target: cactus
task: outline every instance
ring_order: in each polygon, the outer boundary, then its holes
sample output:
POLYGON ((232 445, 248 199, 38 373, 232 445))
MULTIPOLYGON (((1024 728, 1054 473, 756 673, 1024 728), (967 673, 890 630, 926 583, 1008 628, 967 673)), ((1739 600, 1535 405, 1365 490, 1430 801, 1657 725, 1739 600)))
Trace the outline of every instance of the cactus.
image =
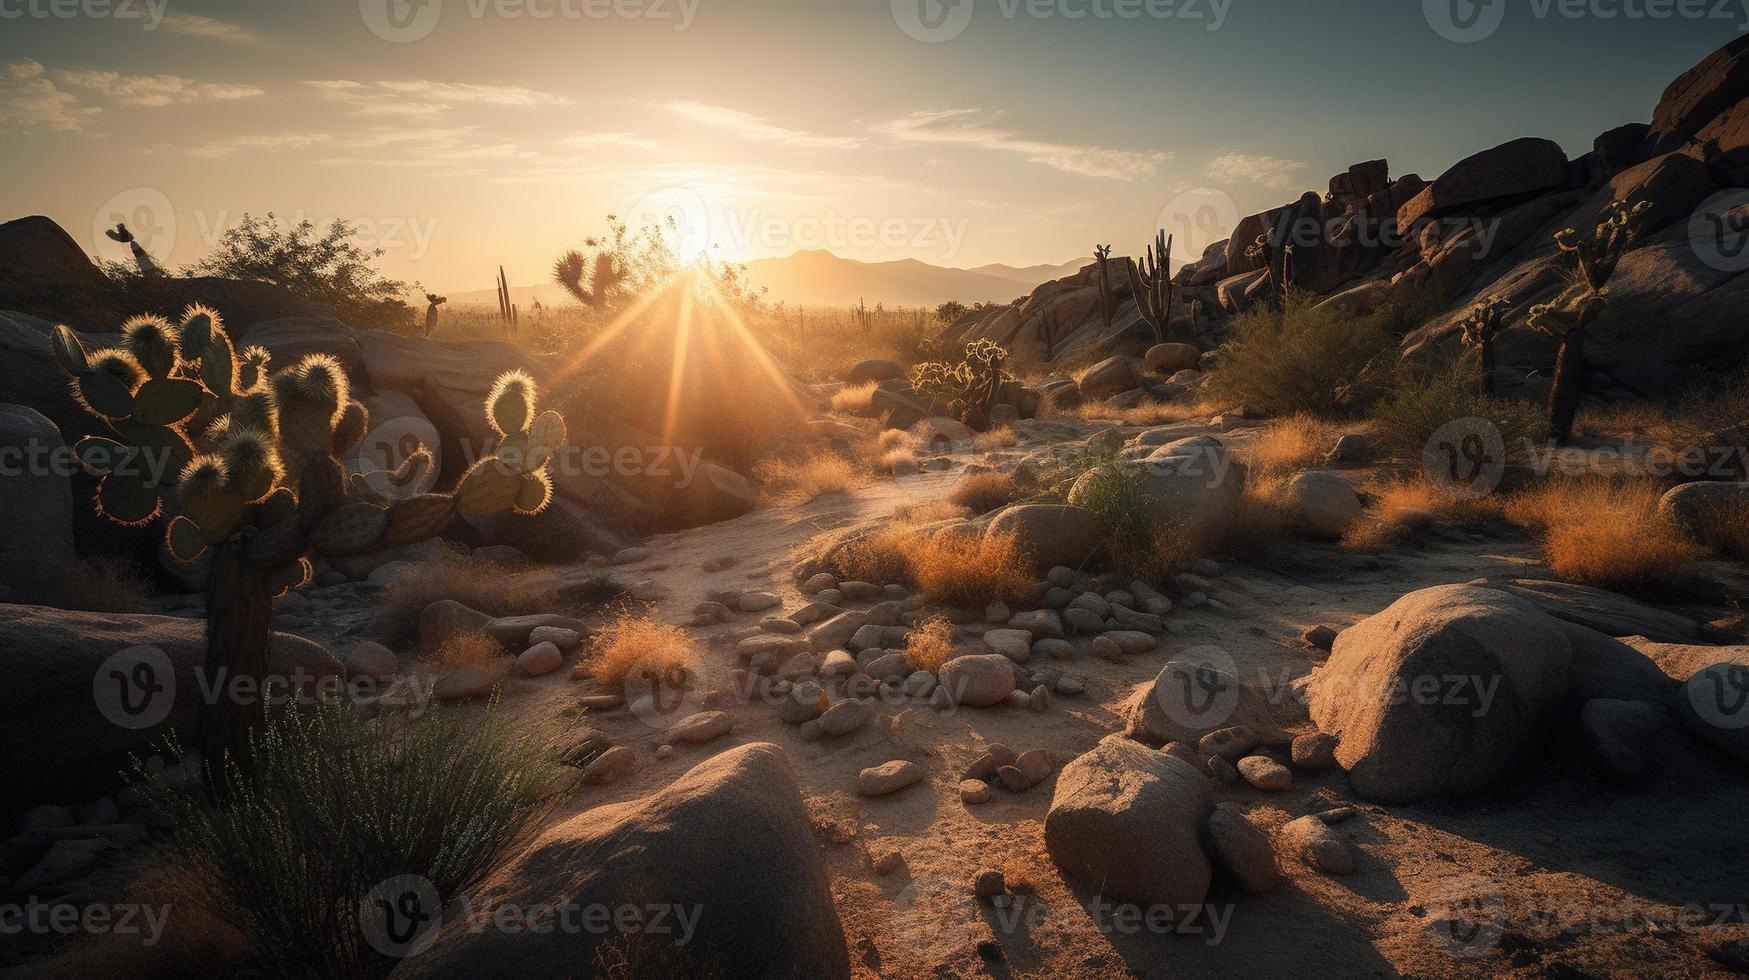
POLYGON ((920 364, 913 370, 912 389, 931 403, 939 403, 972 428, 981 431, 989 427, 990 415, 1003 382, 1013 379, 1002 370, 1009 352, 985 338, 967 344, 963 358, 957 365, 939 361, 920 364))
POLYGON ((424 324, 423 336, 430 337, 433 333, 437 325, 439 316, 438 307, 447 302, 447 297, 441 296, 431 293, 426 293, 428 304, 424 324))
MULTIPOLYGON (((554 412, 537 413, 534 380, 517 371, 500 378, 485 408, 502 438, 495 453, 479 460, 455 495, 429 494, 393 499, 429 472, 431 455, 421 447, 394 473, 347 474, 341 462, 364 438, 370 420, 364 406, 352 398, 346 374, 336 360, 315 354, 271 375, 268 352, 252 347, 238 357, 217 313, 192 306, 178 325, 157 317, 136 317, 122 326, 122 347, 88 353, 72 329, 57 326, 51 346, 81 404, 108 424, 114 436, 89 436, 75 446, 83 466, 101 478, 95 500, 99 513, 118 524, 137 527, 165 515, 165 550, 180 563, 210 560, 206 621, 208 678, 221 687, 242 676, 260 682, 266 671, 274 598, 309 581, 313 557, 341 557, 420 541, 441 533, 460 514, 533 513, 545 506, 552 488, 546 465, 565 437, 564 420, 554 412), (504 474, 496 493, 482 493, 481 473, 504 474)), ((204 707, 200 742, 209 763, 240 749, 261 718, 262 707, 221 699, 204 707)))
POLYGON ((1156 343, 1165 343, 1168 337, 1175 288, 1171 281, 1170 264, 1172 237, 1160 230, 1146 252, 1142 263, 1131 261, 1126 263, 1132 291, 1140 313, 1153 331, 1156 343))
MULTIPOLYGON (((1112 246, 1108 244, 1097 244, 1094 248, 1097 268, 1097 283, 1100 294, 1102 321, 1105 336, 1110 336, 1113 329, 1113 307, 1108 263, 1112 246)), ((1051 359, 1048 352, 1045 359, 1051 359)))
POLYGON ((1279 246, 1274 245, 1270 235, 1264 234, 1258 236, 1245 252, 1246 258, 1261 262, 1266 269, 1272 303, 1279 305, 1285 300, 1293 272, 1293 243, 1285 242, 1279 246))
POLYGON ((588 284, 584 282, 586 258, 582 252, 570 250, 557 260, 554 267, 554 280, 569 292, 582 304, 598 310, 605 308, 609 300, 622 289, 627 276, 608 251, 596 251, 592 271, 588 284))
POLYGON ((1511 304, 1503 296, 1491 295, 1479 300, 1460 323, 1464 342, 1477 348, 1480 359, 1480 371, 1479 392, 1485 397, 1493 397, 1496 393, 1496 364, 1493 342, 1494 336, 1500 331, 1511 304))
POLYGON ((106 237, 119 243, 127 244, 138 269, 143 275, 152 275, 160 271, 155 262, 122 222, 118 222, 114 229, 105 230, 106 237))
POLYGON ((1560 251, 1576 257, 1575 283, 1552 302, 1531 307, 1528 325, 1560 340, 1547 410, 1552 437, 1561 444, 1569 441, 1582 394, 1584 349, 1589 325, 1603 313, 1608 299, 1607 284, 1620 260, 1642 231, 1651 203, 1644 201, 1630 207, 1625 201, 1614 201, 1606 207, 1599 223, 1586 235, 1568 227, 1553 237, 1560 251))

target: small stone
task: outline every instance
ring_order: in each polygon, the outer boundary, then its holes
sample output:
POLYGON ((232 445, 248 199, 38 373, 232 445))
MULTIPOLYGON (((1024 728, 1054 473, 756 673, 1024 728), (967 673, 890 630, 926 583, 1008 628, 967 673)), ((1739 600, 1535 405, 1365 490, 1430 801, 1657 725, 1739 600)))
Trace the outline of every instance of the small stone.
POLYGON ((1345 875, 1353 872, 1355 865, 1353 852, 1345 840, 1315 815, 1302 817, 1285 824, 1281 830, 1281 842, 1284 849, 1312 868, 1332 874, 1345 875))
POLYGON ((1116 663, 1125 663, 1122 647, 1107 635, 1100 635, 1094 639, 1090 652, 1094 658, 1116 663))
POLYGON ((744 612, 759 612, 781 604, 781 598, 772 592, 748 592, 740 595, 736 602, 737 608, 744 612))
POLYGON ((1054 690, 1059 694, 1070 696, 1078 695, 1084 692, 1085 688, 1084 682, 1078 678, 1065 676, 1058 679, 1054 685, 1054 690))
POLYGON ((1329 734, 1320 732, 1300 735, 1294 738, 1291 748, 1291 758, 1294 766, 1307 771, 1321 771, 1333 767, 1336 763, 1335 753, 1338 746, 1338 738, 1329 734))
POLYGON ((881 598, 883 592, 882 587, 872 583, 856 581, 840 582, 837 589, 848 599, 854 601, 870 601, 881 598))
POLYGON ((1093 592, 1084 592, 1071 601, 1068 608, 1072 610, 1078 609, 1087 611, 1103 619, 1110 614, 1110 603, 1103 597, 1093 592))
POLYGON ((997 772, 997 779, 1009 792, 1021 792, 1031 787, 1032 783, 1016 766, 1009 765, 1000 767, 997 772))
POLYGON ((987 899, 1006 894, 1007 890, 1004 875, 1000 870, 984 869, 978 872, 974 881, 974 894, 981 899, 987 899))
POLYGON ((1062 619, 1056 611, 1049 609, 1040 609, 1017 614, 1007 619, 1007 625, 1014 629, 1027 631, 1035 640, 1061 640, 1065 635, 1062 619))
POLYGON ((719 622, 729 621, 733 616, 733 612, 726 604, 716 601, 705 601, 699 603, 693 608, 692 613, 695 618, 707 618, 719 622))
POLYGON ((1035 785, 1049 777, 1056 767, 1048 750, 1042 749, 1033 749, 1020 754, 1013 765, 1027 780, 1029 785, 1035 785))
POLYGON ((605 712, 615 710, 624 706, 625 702, 623 695, 615 694, 583 695, 577 699, 578 706, 588 711, 605 712))
POLYGON ((858 627, 852 635, 847 645, 851 651, 860 651, 880 648, 882 644, 883 633, 884 627, 878 624, 869 623, 858 627))
POLYGON ((878 680, 907 677, 910 672, 909 660, 903 652, 890 652, 874 658, 863 667, 863 672, 878 680))
POLYGON ((890 794, 921 781, 925 775, 924 770, 915 763, 904 760, 893 760, 879 766, 863 769, 857 776, 857 786, 859 794, 870 797, 876 797, 890 794))
POLYGON ((974 779, 965 779, 960 782, 959 787, 960 800, 967 805, 978 805, 988 802, 991 798, 992 793, 990 785, 985 781, 974 779))
POLYGON ((1231 762, 1219 756, 1212 756, 1207 758, 1205 766, 1211 777, 1224 784, 1234 784, 1240 781, 1240 774, 1231 762))
POLYGON ((663 744, 658 746, 655 753, 658 759, 666 759, 672 756, 675 751, 674 747, 670 744, 663 744))
POLYGON ((702 744, 728 733, 732 729, 733 723, 732 718, 724 711, 705 711, 697 714, 668 729, 665 736, 671 741, 681 741, 690 744, 702 744))
POLYGON ((1327 825, 1333 825, 1346 821, 1359 813, 1355 807, 1345 805, 1319 812, 1315 815, 1327 825))
POLYGON ((992 651, 1003 655, 1016 662, 1023 662, 1030 658, 1034 637, 1028 631, 1013 629, 994 629, 986 631, 983 638, 992 651))
POLYGON ((1032 645, 1032 655, 1064 660, 1072 658, 1075 652, 1073 644, 1064 639, 1056 638, 1037 639, 1032 645))
POLYGON ((585 785, 606 785, 617 781, 630 773, 634 767, 636 757, 633 750, 625 746, 614 746, 601 753, 583 769, 581 779, 585 785))
POLYGON ((782 635, 795 635, 803 632, 803 624, 797 622, 792 619, 784 617, 768 617, 761 620, 759 626, 765 632, 782 635))
POLYGON ((910 674, 904 681, 903 690, 906 695, 912 697, 928 697, 935 689, 937 682, 936 675, 927 671, 917 671, 910 674))
POLYGON ((1086 609, 1071 608, 1064 611, 1063 617, 1069 628, 1075 633, 1086 634, 1100 633, 1104 626, 1104 618, 1086 609))
POLYGON ((877 875, 886 876, 898 870, 904 864, 901 852, 895 849, 890 849, 881 852, 874 857, 872 864, 873 869, 877 875))
POLYGON ((1050 690, 1046 685, 1040 684, 1035 686, 1028 695, 1026 707, 1035 712, 1043 712, 1049 709, 1050 690))
POLYGON ((873 717, 874 711, 872 704, 855 699, 847 699, 834 704, 817 719, 818 730, 823 734, 837 737, 849 734, 863 727, 873 717))
POLYGON ((1280 877, 1275 858, 1275 850, 1267 835, 1231 804, 1221 802, 1210 815, 1207 826, 1211 855, 1217 864, 1231 876, 1248 894, 1265 894, 1279 885, 1280 877))
POLYGON ((1337 636, 1337 630, 1325 625, 1317 625, 1308 628, 1301 634, 1301 642, 1308 647, 1327 651, 1331 650, 1337 636))
POLYGON ((997 600, 987 606, 984 613, 985 622, 999 624, 1007 622, 1012 614, 1006 603, 997 600))
POLYGON ((800 587, 800 592, 807 596, 817 596, 824 591, 837 588, 837 579, 829 573, 822 572, 814 575, 807 579, 800 587))
POLYGON ((559 669, 563 664, 563 656, 558 647, 550 642, 542 642, 532 646, 516 657, 509 670, 513 676, 531 678, 543 676, 559 669))
POLYGON ((1254 787, 1261 790, 1276 792, 1288 790, 1292 784, 1292 774, 1286 767, 1265 756, 1249 756, 1239 760, 1236 767, 1241 776, 1254 787))
POLYGON ((1209 600, 1207 595, 1200 591, 1191 591, 1183 597, 1183 604, 1186 609, 1192 609, 1207 604, 1209 600))
POLYGON ((819 676, 823 678, 848 677, 857 673, 859 669, 856 661, 848 651, 842 650, 834 650, 825 654, 818 669, 819 676))
POLYGON ((465 667, 448 672, 438 679, 431 689, 432 697, 439 701, 458 701, 487 697, 498 684, 499 675, 497 671, 482 667, 465 667))
POLYGON ((1238 761, 1259 745, 1259 737, 1249 728, 1242 725, 1218 730, 1205 735, 1198 741, 1197 750, 1203 757, 1220 756, 1229 761, 1238 761))
POLYGON ((1030 696, 1027 692, 1017 689, 1009 692, 1007 696, 1007 700, 1010 705, 1018 709, 1027 709, 1030 705, 1030 696))
POLYGON ((399 668, 399 660, 392 651, 380 644, 367 640, 358 643, 341 659, 349 679, 362 677, 381 682, 391 679, 399 668))
POLYGON ((987 781, 995 777, 996 773, 1002 766, 1013 765, 1018 761, 1019 755, 1014 749, 1003 743, 995 742, 989 744, 985 752, 969 766, 963 775, 964 779, 987 781))
POLYGON ((530 631, 529 642, 531 646, 550 642, 562 652, 569 652, 581 646, 582 636, 578 631, 570 628, 551 626, 537 626, 530 631))
POLYGON ((816 594, 815 598, 818 602, 837 607, 841 606, 845 601, 845 595, 837 588, 828 589, 816 594))
POLYGON ((1147 633, 1129 630, 1114 630, 1103 635, 1101 639, 1108 639, 1117 645, 1125 656, 1154 651, 1158 646, 1157 638, 1147 633))

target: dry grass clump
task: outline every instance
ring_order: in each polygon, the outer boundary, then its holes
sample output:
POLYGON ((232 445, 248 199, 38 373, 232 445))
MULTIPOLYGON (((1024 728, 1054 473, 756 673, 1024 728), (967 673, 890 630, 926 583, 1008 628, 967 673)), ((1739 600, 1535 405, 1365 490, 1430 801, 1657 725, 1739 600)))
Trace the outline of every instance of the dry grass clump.
POLYGON ((948 498, 953 504, 969 508, 974 514, 983 514, 1013 502, 1020 494, 1020 490, 1013 476, 1004 472, 992 470, 969 475, 961 480, 952 490, 948 498))
POLYGON ((893 522, 918 526, 965 518, 971 515, 966 507, 947 500, 933 500, 923 502, 906 504, 896 507, 892 513, 893 522))
POLYGON ((689 653, 692 647, 689 638, 679 627, 660 622, 629 610, 624 610, 594 635, 587 655, 573 669, 574 676, 592 676, 599 685, 619 685, 634 677, 645 679, 655 684, 683 686, 690 676, 689 653))
POLYGON ((953 624, 944 616, 936 615, 919 624, 910 631, 905 650, 908 664, 913 671, 937 672, 953 656, 953 624))
POLYGON ((754 468, 754 475, 762 484, 767 495, 782 503, 793 504, 806 502, 827 494, 847 492, 866 482, 864 476, 851 460, 832 452, 819 452, 800 459, 771 458, 762 461, 754 468))
POLYGON ((954 529, 931 531, 897 523, 847 545, 834 558, 835 568, 840 577, 880 583, 904 582, 913 585, 930 601, 951 605, 984 605, 998 600, 1009 601, 1020 599, 1034 582, 1030 557, 1022 552, 1015 535, 985 535, 954 529))
POLYGON ((494 617, 543 613, 575 614, 610 598, 619 589, 606 576, 567 582, 556 568, 540 567, 511 571, 497 565, 452 553, 443 559, 419 563, 416 568, 394 577, 377 595, 382 614, 373 627, 373 637, 392 647, 416 637, 418 616, 429 604, 448 598, 494 617))
POLYGON ((431 659, 437 665, 444 668, 455 669, 481 667, 485 668, 508 667, 506 652, 497 641, 483 634, 466 634, 448 639, 442 644, 431 659))
POLYGON ((877 383, 872 381, 861 384, 847 386, 834 393, 831 398, 831 411, 841 414, 864 415, 871 410, 873 396, 878 387, 877 383))
POLYGON ((1176 424, 1210 417, 1224 412, 1229 404, 1205 399, 1193 402, 1145 403, 1129 409, 1120 409, 1101 403, 1084 403, 1067 413, 1085 421, 1102 422, 1115 422, 1126 425, 1149 426, 1176 424))
POLYGON ((1254 472, 1247 477, 1234 518, 1216 544, 1214 550, 1245 559, 1250 559, 1266 554, 1275 544, 1291 536, 1293 521, 1292 510, 1286 499, 1287 475, 1254 472))
POLYGON ((150 578, 138 565, 126 559, 106 557, 95 557, 47 564, 38 568, 32 582, 20 590, 19 597, 9 601, 26 602, 67 610, 103 613, 141 614, 154 612, 151 600, 153 586, 150 578))
POLYGON ((1666 588, 1682 580, 1706 551, 1659 513, 1660 486, 1648 480, 1551 479, 1507 499, 1504 512, 1508 519, 1542 536, 1546 565, 1562 580, 1601 587, 1639 590, 1666 588))
POLYGON ((1438 524, 1483 525, 1500 518, 1503 502, 1499 497, 1456 498, 1423 476, 1391 478, 1367 488, 1374 505, 1342 538, 1341 545, 1346 550, 1361 552, 1388 550, 1403 545, 1420 533, 1438 524))
POLYGON ((1253 461, 1257 469, 1267 472, 1276 472, 1306 469, 1320 464, 1339 434, 1337 427, 1308 414, 1302 413, 1269 423, 1254 441, 1253 461))
POLYGON ((1019 442, 1019 437, 1009 425, 1003 425, 986 432, 977 434, 974 438, 974 450, 982 452, 990 452, 998 449, 1011 448, 1017 446, 1019 442))

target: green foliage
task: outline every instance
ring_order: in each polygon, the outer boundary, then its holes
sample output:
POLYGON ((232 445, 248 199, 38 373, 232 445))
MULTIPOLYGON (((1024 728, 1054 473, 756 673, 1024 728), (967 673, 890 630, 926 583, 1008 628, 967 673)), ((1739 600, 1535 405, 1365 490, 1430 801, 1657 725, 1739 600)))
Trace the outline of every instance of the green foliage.
POLYGON ((950 300, 937 306, 934 312, 934 319, 943 325, 951 325, 969 313, 972 309, 957 301, 950 300))
POLYGON ((942 405, 972 428, 981 430, 988 427, 990 414, 1003 382, 1012 380, 1003 369, 1008 357, 1007 350, 986 339, 979 339, 966 345, 964 357, 958 363, 950 364, 944 361, 925 362, 914 368, 911 387, 928 402, 942 405))
MULTIPOLYGON (((547 739, 493 707, 484 717, 434 710, 417 717, 389 713, 376 717, 335 696, 303 709, 288 706, 273 712, 249 741, 247 765, 211 774, 208 786, 176 767, 157 774, 138 766, 139 788, 173 823, 178 865, 191 871, 200 885, 195 899, 208 913, 240 930, 258 967, 275 975, 383 976, 396 962, 374 950, 361 930, 361 908, 374 887, 394 877, 411 874, 429 880, 445 904, 476 882, 550 809, 554 775, 547 739)), ((173 740, 169 757, 183 757, 173 740)))
POLYGON ((1229 328, 1229 340, 1219 349, 1217 369, 1210 378, 1211 393, 1259 413, 1284 416, 1301 412, 1326 417, 1366 404, 1377 391, 1376 375, 1395 345, 1378 313, 1356 317, 1317 305, 1319 297, 1291 288, 1280 305, 1260 305, 1234 318, 1229 328))
POLYGON ((190 269, 194 273, 270 283, 333 310, 340 319, 356 327, 404 332, 413 330, 414 312, 401 298, 419 287, 382 276, 373 263, 385 252, 361 247, 353 241, 353 230, 345 221, 335 220, 322 232, 308 219, 289 226, 270 212, 262 219, 245 213, 240 224, 226 230, 207 257, 190 269))
POLYGON ((1430 375, 1405 377, 1394 391, 1373 406, 1372 417, 1377 422, 1382 438, 1399 458, 1418 460, 1436 431, 1457 420, 1471 418, 1485 419, 1500 431, 1510 458, 1521 455, 1526 445, 1544 440, 1548 427, 1540 407, 1525 400, 1492 398, 1480 392, 1469 372, 1454 368, 1430 375))

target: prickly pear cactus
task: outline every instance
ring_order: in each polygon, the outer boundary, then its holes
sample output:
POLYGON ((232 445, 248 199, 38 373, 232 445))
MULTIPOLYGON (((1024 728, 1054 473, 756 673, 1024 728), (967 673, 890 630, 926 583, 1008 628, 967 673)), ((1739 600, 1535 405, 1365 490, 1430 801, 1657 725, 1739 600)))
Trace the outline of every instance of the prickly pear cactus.
POLYGON ((963 358, 959 363, 927 362, 916 366, 912 376, 912 389, 927 400, 944 406, 972 428, 981 430, 988 427, 990 414, 1003 382, 1012 379, 1003 369, 1009 353, 991 340, 980 339, 967 344, 963 358))

